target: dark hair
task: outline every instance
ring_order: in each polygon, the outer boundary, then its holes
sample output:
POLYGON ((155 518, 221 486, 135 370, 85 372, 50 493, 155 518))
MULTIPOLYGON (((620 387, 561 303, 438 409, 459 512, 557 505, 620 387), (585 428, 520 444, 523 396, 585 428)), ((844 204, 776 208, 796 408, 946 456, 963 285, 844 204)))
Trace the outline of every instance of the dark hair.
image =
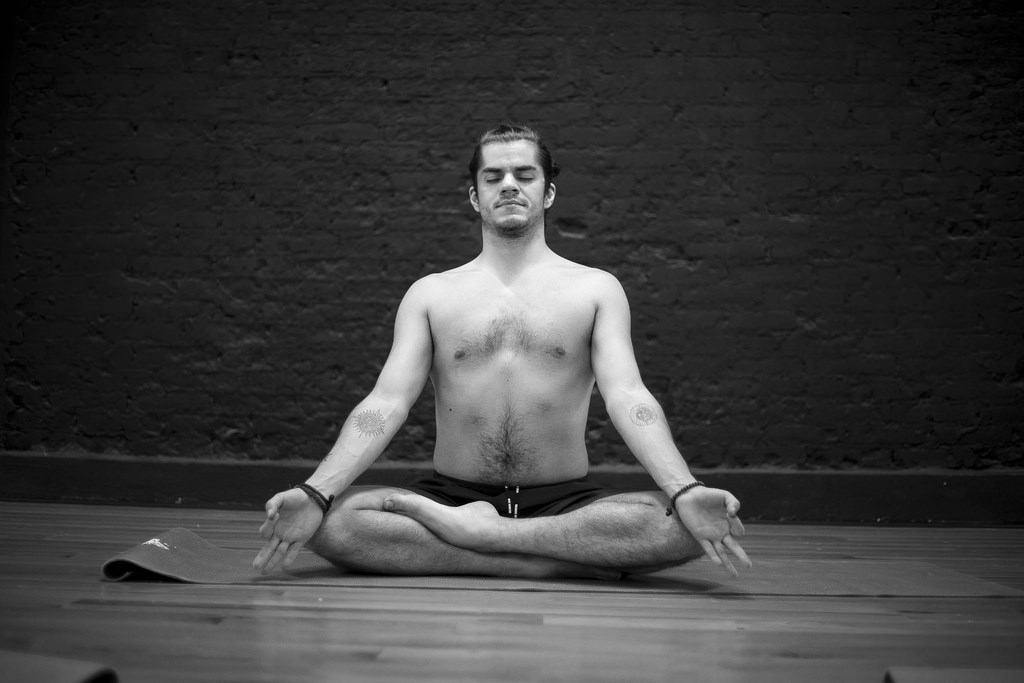
POLYGON ((545 193, 559 172, 560 168, 552 159, 550 152, 538 133, 530 127, 507 124, 503 124, 486 132, 480 137, 469 164, 469 171, 472 184, 476 188, 477 176, 482 160, 482 149, 486 144, 495 143, 509 143, 522 140, 534 143, 537 148, 537 155, 544 177, 544 185, 545 193))

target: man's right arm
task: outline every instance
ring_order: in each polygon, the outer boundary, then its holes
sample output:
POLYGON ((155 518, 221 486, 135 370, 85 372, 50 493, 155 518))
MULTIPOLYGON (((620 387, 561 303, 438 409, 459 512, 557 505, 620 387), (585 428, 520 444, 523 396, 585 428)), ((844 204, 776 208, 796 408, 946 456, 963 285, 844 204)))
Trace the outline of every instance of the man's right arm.
POLYGON ((433 347, 427 315, 428 283, 421 279, 410 288, 399 307, 396 319, 392 349, 373 390, 349 415, 335 444, 306 483, 328 496, 340 494, 377 459, 405 421, 411 407, 422 391, 428 377, 432 359, 433 347))
MULTIPOLYGON (((429 278, 424 278, 413 285, 404 297, 397 314, 392 349, 373 390, 349 415, 335 444, 306 483, 327 497, 339 495, 378 458, 405 420, 412 405, 422 391, 430 371, 433 349, 427 312, 430 286, 429 278)), ((301 489, 292 489, 275 494, 266 504, 266 518, 260 532, 266 542, 252 565, 266 574, 283 562, 285 566, 291 564, 304 544, 315 533, 323 518, 320 508, 301 489)))

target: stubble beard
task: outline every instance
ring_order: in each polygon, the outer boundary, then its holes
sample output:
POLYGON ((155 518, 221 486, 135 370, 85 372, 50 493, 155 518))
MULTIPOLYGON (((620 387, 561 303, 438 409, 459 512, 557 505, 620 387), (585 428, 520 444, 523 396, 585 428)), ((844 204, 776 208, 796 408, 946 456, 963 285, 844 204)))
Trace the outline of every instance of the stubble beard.
POLYGON ((510 240, 520 240, 529 233, 531 225, 528 221, 523 220, 521 221, 507 221, 494 226, 494 231, 496 235, 502 238, 510 240))
POLYGON ((543 217, 527 217, 511 216, 500 220, 492 220, 484 222, 484 228, 494 234, 498 237, 512 241, 523 239, 529 235, 539 226, 543 225, 543 217))

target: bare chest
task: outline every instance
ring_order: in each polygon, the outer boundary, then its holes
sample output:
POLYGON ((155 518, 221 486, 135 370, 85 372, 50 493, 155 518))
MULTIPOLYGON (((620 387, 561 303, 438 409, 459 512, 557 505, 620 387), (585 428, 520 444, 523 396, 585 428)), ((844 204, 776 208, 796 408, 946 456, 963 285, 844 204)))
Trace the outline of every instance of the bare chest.
POLYGON ((471 296, 442 308, 431 322, 435 343, 435 360, 445 364, 477 364, 498 358, 518 357, 557 360, 578 358, 585 353, 588 357, 595 310, 591 304, 566 296, 553 295, 549 297, 501 297, 471 296))

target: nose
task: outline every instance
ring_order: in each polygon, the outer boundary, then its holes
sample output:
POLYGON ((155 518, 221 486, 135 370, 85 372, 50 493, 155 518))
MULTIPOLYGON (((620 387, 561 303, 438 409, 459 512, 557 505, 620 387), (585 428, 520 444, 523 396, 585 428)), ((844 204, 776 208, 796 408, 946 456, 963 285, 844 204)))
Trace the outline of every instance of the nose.
POLYGON ((519 193, 519 187, 514 175, 513 173, 508 173, 503 176, 500 189, 502 194, 507 194, 509 193, 514 195, 519 193))

